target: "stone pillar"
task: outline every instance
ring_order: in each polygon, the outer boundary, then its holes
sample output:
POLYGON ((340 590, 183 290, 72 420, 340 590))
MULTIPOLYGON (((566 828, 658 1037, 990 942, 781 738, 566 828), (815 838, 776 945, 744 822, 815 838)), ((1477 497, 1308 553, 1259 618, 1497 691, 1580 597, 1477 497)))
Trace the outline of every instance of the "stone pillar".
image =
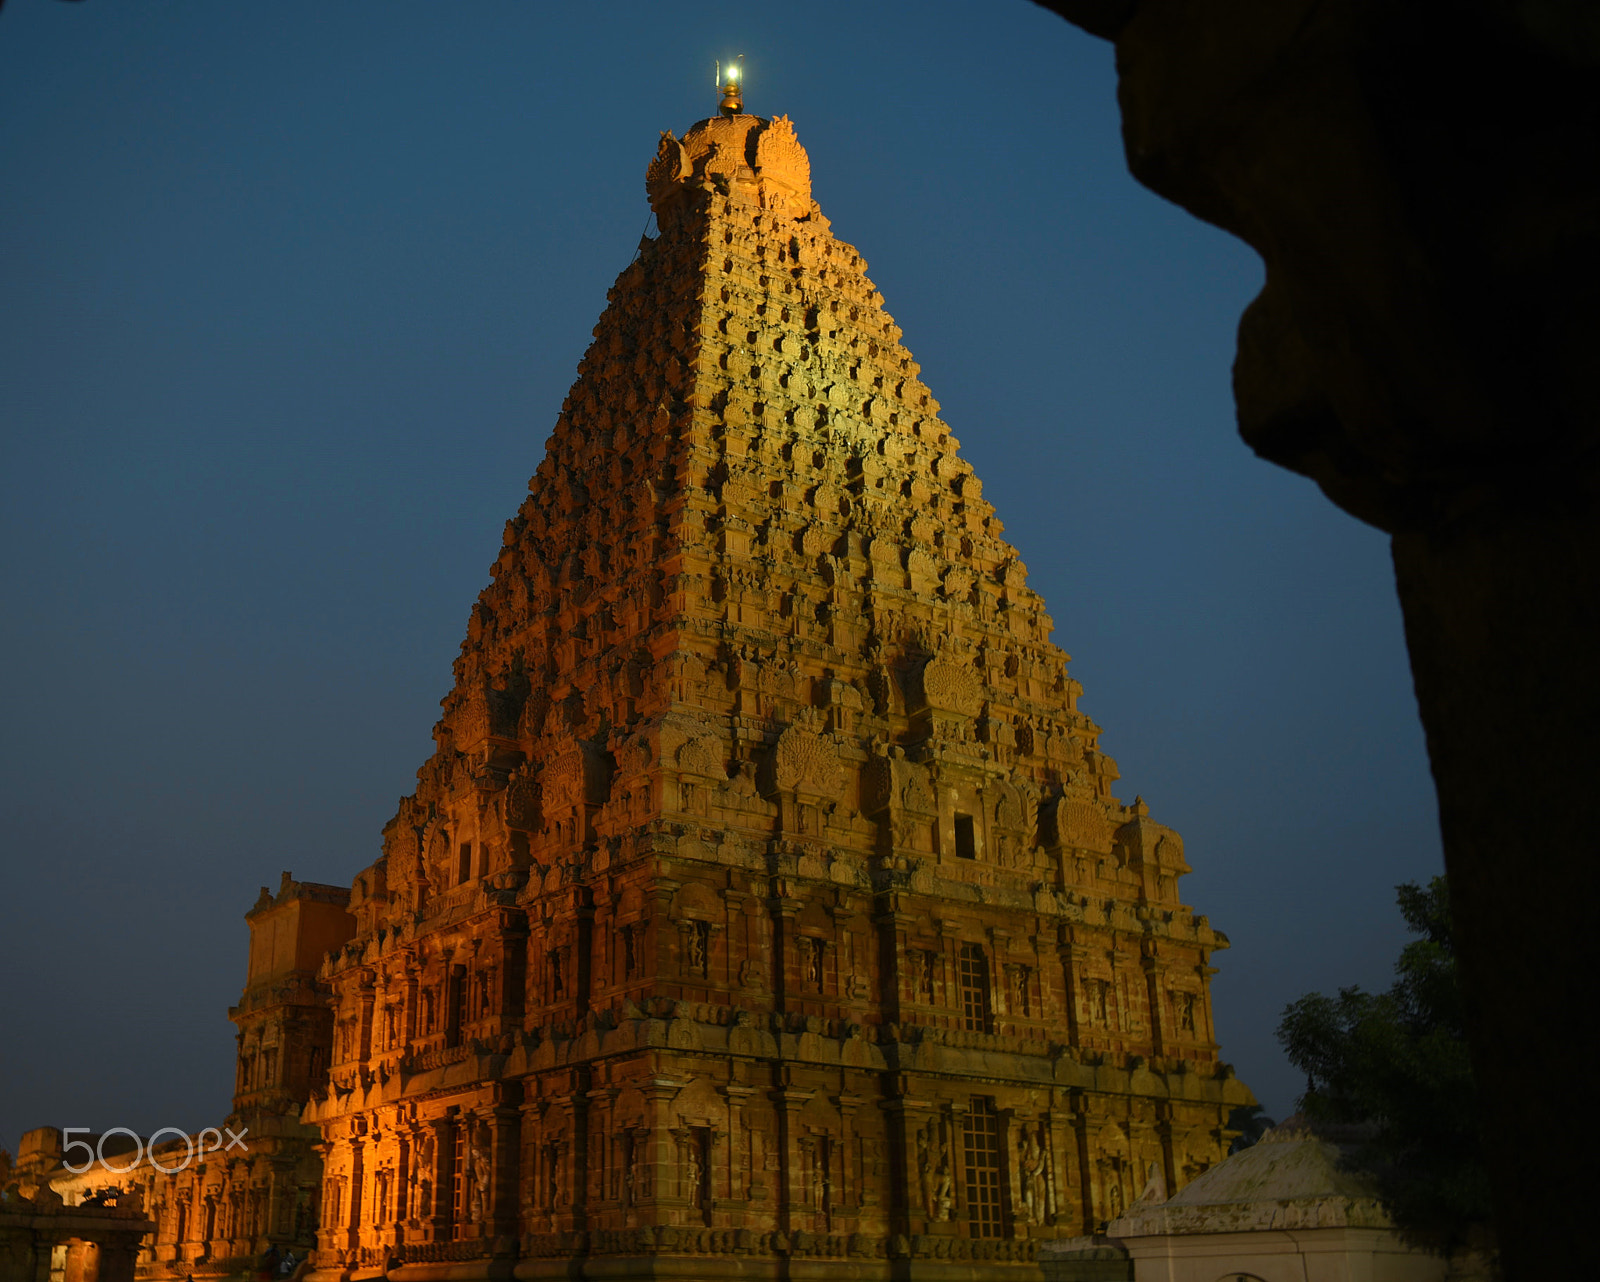
POLYGON ((1001 1167, 1000 1178, 1002 1224, 1007 1234, 1013 1237, 1026 1237, 1033 1230, 1024 1211, 1020 1151, 1020 1137, 1021 1121, 1012 1107, 996 1107, 998 1148, 1001 1167))
POLYGON ((365 1177, 365 1141, 360 1138, 352 1138, 351 1145, 349 1188, 349 1200, 346 1238, 348 1249, 353 1252, 359 1249, 365 1177))
POLYGON ((1173 1140, 1173 1106, 1169 1100, 1158 1100, 1156 1104, 1156 1122, 1155 1129, 1160 1142, 1163 1176, 1168 1197, 1180 1190, 1177 1182, 1173 1140))
MULTIPOLYGON (((1072 1131, 1072 1117, 1057 1107, 1052 1107, 1043 1114, 1046 1143, 1046 1210, 1045 1223, 1053 1226, 1070 1225, 1071 1208, 1068 1192, 1074 1182, 1073 1177, 1077 1170, 1077 1147, 1072 1131)), ((1086 1227, 1079 1232, 1089 1232, 1086 1227)))
POLYGON ((503 1084, 496 1092, 501 1098, 485 1119, 490 1133, 490 1188, 486 1189, 483 1226, 487 1237, 517 1237, 517 1169, 522 1150, 522 1113, 504 1097, 505 1089, 503 1084))
POLYGON ((879 991, 884 1023, 903 1023, 903 1008, 909 1004, 920 1004, 921 998, 917 991, 917 968, 909 963, 906 947, 907 934, 916 921, 915 915, 893 908, 874 917, 878 940, 880 979, 879 991))
POLYGON ((1075 1145, 1083 1234, 1092 1234, 1097 1230, 1096 1203, 1096 1183, 1090 1148, 1088 1101, 1081 1090, 1074 1089, 1069 1096, 1072 1132, 1075 1145))
POLYGON ((673 1129, 669 1109, 684 1083, 667 1077, 652 1077, 644 1082, 640 1088, 646 1102, 648 1131, 641 1171, 646 1188, 641 1197, 641 1223, 656 1224, 669 1223, 671 1218, 661 1205, 663 1199, 672 1197, 676 1178, 676 1145, 671 1133, 673 1129))
POLYGON ((572 1231, 581 1229, 586 1222, 587 1164, 587 1081, 582 1080, 573 1082, 573 1089, 557 1104, 558 1114, 564 1121, 565 1139, 558 1154, 560 1186, 563 1202, 554 1208, 557 1230, 572 1231))
POLYGON ((743 1168, 749 1164, 750 1154, 744 1141, 743 1108, 749 1097, 755 1093, 755 1088, 736 1083, 731 1083, 721 1089, 728 1104, 729 1143, 728 1148, 728 1198, 735 1203, 742 1203, 748 1198, 748 1189, 743 1168))
POLYGON ((914 1234, 928 1232, 933 1218, 929 1206, 937 1154, 928 1154, 926 1171, 918 1146, 918 1137, 934 1114, 932 1102, 914 1098, 904 1093, 910 1086, 904 1075, 894 1078, 894 1094, 879 1103, 884 1113, 890 1176, 889 1199, 886 1217, 891 1234, 914 1234))
POLYGON ((711 1225, 718 1223, 715 1214, 720 1204, 725 1204, 725 1199, 719 1199, 717 1172, 727 1164, 722 1154, 728 1146, 726 1133, 714 1125, 706 1128, 706 1147, 704 1158, 706 1165, 706 1224, 711 1225))
POLYGON ((802 963, 796 944, 795 920, 803 901, 786 897, 780 893, 771 899, 769 906, 772 929, 772 989, 775 1009, 781 1012, 788 1011, 791 999, 805 991, 800 971, 802 963))
POLYGON ((1218 969, 1206 963, 1209 953, 1202 952, 1202 961, 1198 968, 1201 984, 1200 988, 1201 996, 1200 1005, 1201 1013, 1197 1015, 1196 1024, 1197 1036, 1203 1031, 1208 1049, 1214 1052, 1219 1048, 1214 1029, 1210 983, 1213 976, 1218 973, 1218 969))
MULTIPOLYGON (((535 1099, 525 1099, 518 1111, 519 1129, 516 1202, 521 1215, 520 1232, 530 1231, 534 1225, 534 1217, 545 1205, 543 1194, 543 1140, 542 1103, 535 1099)), ((531 1083, 527 1089, 535 1089, 531 1083)))
POLYGON ((426 1209, 428 1224, 428 1241, 450 1240, 455 1214, 453 1195, 453 1184, 455 1157, 456 1110, 452 1107, 444 1116, 430 1120, 427 1124, 431 1130, 434 1149, 431 1206, 426 1209))
POLYGON ((419 975, 415 964, 407 966, 405 974, 403 1027, 402 1032, 405 1049, 409 1051, 418 1034, 418 1003, 419 975))
POLYGON ((968 1098, 962 1097, 947 1103, 944 1110, 948 1120, 949 1141, 953 1200, 955 1213, 954 1222, 963 1227, 968 1223, 968 1207, 966 1199, 968 1173, 965 1164, 964 1120, 970 1109, 968 1098))
POLYGON ((736 889, 728 888, 721 892, 724 907, 723 930, 723 951, 714 965, 724 982, 734 986, 740 983, 745 964, 751 956, 746 924, 746 903, 752 897, 736 889))
POLYGON ((862 1175, 858 1168, 858 1142, 855 1132, 855 1111, 866 1102, 863 1097, 850 1094, 840 1094, 833 1098, 841 1118, 841 1132, 838 1157, 832 1174, 835 1190, 835 1200, 840 1212, 852 1217, 858 1215, 861 1207, 862 1175))
POLYGON ((277 1157, 271 1160, 269 1176, 269 1199, 267 1233, 273 1237, 289 1237, 293 1230, 292 1219, 294 1195, 294 1159, 277 1157))
POLYGON ((1144 941, 1141 963, 1145 975, 1150 1017, 1150 1037, 1153 1054, 1163 1056, 1169 1053, 1173 1030, 1169 1028, 1164 1000, 1168 967, 1157 955, 1153 941, 1144 941))
POLYGON ((585 1206, 598 1204, 602 1207, 620 1198, 620 1181, 613 1165, 615 1158, 613 1144, 613 1104, 618 1092, 616 1087, 604 1086, 587 1091, 586 1126, 587 1169, 585 1206), (610 1186, 615 1182, 619 1192, 614 1196, 610 1186))
POLYGON ((360 1008, 357 1060, 364 1065, 370 1060, 372 1047, 373 1015, 376 993, 372 976, 364 973, 361 978, 358 992, 360 1008))
POLYGON ((1087 956, 1087 949, 1078 943, 1069 942, 1058 947, 1058 953, 1062 966, 1064 982, 1063 991, 1063 1001, 1068 1044, 1075 1048, 1081 1046, 1082 1023, 1084 1015, 1080 990, 1083 967, 1087 956))
POLYGON ((397 1130, 397 1159, 395 1169, 395 1240, 398 1244, 408 1241, 407 1226, 413 1212, 413 1196, 411 1188, 411 1178, 413 1171, 415 1137, 411 1127, 397 1130))
POLYGON ((769 1094, 777 1107, 780 1151, 780 1167, 778 1221, 780 1230, 791 1234, 802 1227, 798 1220, 798 1214, 806 1205, 803 1170, 795 1124, 795 1114, 815 1096, 816 1091, 795 1089, 788 1085, 789 1069, 779 1068, 780 1078, 785 1084, 769 1094))

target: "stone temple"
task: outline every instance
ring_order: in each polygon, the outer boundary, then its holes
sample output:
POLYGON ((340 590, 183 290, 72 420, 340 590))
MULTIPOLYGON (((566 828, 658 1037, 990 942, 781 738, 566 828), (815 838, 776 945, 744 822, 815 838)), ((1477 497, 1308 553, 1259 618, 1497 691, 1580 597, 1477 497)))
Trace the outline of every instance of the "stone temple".
POLYGON ((789 120, 743 114, 733 93, 719 115, 662 139, 645 181, 659 229, 620 276, 470 623, 430 757, 384 834, 384 856, 354 880, 355 935, 323 967, 334 1011, 331 1072, 304 1112, 324 1136, 319 1275, 433 1278, 587 1276, 945 1275, 960 1261, 1028 1267, 1039 1239, 1089 1233, 1152 1189, 1176 1190, 1225 1154, 1229 1110, 1250 1096, 1218 1060, 1208 992, 1212 953, 1227 940, 1179 902, 1184 855, 1179 836, 1111 795, 1117 772, 1049 634, 1052 624, 854 248, 835 237, 810 192, 810 164, 789 120))
MULTIPOLYGON (((166 1236, 147 1274, 206 1274, 206 1261, 315 1235, 316 1281, 639 1276, 912 1278, 1037 1277, 1040 1242, 1091 1234, 1144 1198, 1165 1198, 1221 1159, 1248 1091, 1219 1060, 1208 993, 1212 954, 1228 941, 1180 902, 1181 838, 1111 792, 1116 777, 1037 596, 854 247, 836 238, 810 192, 810 164, 789 120, 746 115, 731 88, 718 115, 662 140, 645 180, 659 230, 620 276, 470 622, 431 755, 350 893, 344 925, 304 916, 332 947, 314 973, 289 939, 279 970, 253 968, 246 1008, 289 1012, 282 1029, 241 1013, 241 1090, 305 1105, 278 1164, 287 1173, 320 1134, 321 1191, 297 1213, 301 1176, 246 1235, 215 1246, 201 1237, 206 1175, 149 1196, 166 1236)), ((303 900, 324 916, 330 889, 287 882, 252 913, 257 935, 303 900)))

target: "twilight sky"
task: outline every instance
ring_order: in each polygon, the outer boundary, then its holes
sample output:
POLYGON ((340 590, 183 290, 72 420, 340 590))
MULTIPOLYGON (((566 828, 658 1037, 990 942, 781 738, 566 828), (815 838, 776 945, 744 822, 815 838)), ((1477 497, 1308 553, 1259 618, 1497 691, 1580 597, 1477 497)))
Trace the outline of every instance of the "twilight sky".
POLYGON ((379 854, 379 833, 424 757, 470 608, 533 471, 612 281, 632 257, 648 216, 642 178, 659 136, 713 112, 712 60, 745 54, 748 110, 793 117, 834 232, 858 248, 1051 612, 1122 782, 1186 839, 1184 898, 1233 938, 1213 985, 1222 1052, 1279 1118, 1302 1086, 1271 1035, 1284 1004, 1310 989, 1386 985, 1403 936, 1391 887, 1441 870, 1435 811, 1384 536, 1335 510, 1310 483, 1256 459, 1236 437, 1229 385, 1236 322, 1262 276, 1254 252, 1136 185, 1122 163, 1111 49, 1025 1, 778 6, 321 0, 227 5, 190 0, 8 0, 0 18, 0 661, 9 729, 0 748, 0 1148, 34 1125, 197 1129, 226 1113, 250 904, 280 874, 344 883, 379 854))

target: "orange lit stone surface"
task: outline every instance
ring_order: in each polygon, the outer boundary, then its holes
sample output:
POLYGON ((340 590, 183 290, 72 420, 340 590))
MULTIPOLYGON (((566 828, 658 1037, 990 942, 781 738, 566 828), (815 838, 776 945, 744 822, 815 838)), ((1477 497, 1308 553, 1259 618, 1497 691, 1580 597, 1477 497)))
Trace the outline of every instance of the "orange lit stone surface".
MULTIPOLYGON (((245 991, 229 1015, 238 1028, 233 1110, 219 1126, 195 1136, 170 1129, 137 1139, 132 1134, 73 1137, 52 1126, 25 1133, 17 1164, 31 1194, 40 1187, 72 1213, 107 1198, 120 1215, 151 1224, 127 1256, 127 1276, 145 1279, 216 1279, 256 1274, 262 1254, 273 1248, 304 1260, 315 1247, 322 1175, 317 1130, 300 1119, 314 1084, 327 1082, 332 1035, 329 989, 317 973, 326 957, 350 939, 355 924, 346 909, 350 893, 345 887, 295 881, 286 871, 276 895, 264 887, 246 918, 251 932, 245 991), (102 1152, 105 1162, 85 1160, 89 1152, 102 1152)), ((13 1281, 0 1258, 0 1282, 13 1281)), ((15 1282, 39 1282, 31 1273, 15 1282)))
POLYGON ((332 1066, 303 1115, 324 1137, 318 1277, 772 1276, 969 1277, 974 1264, 1033 1277, 1038 1240, 1090 1233, 1156 1186, 1174 1192, 1225 1153, 1227 1112, 1251 1096, 1217 1057, 1208 989, 1211 954, 1227 941, 1179 901, 1182 840, 1110 791, 1117 772, 1050 636, 1051 623, 853 247, 837 239, 810 194, 809 162, 788 120, 734 114, 662 138, 645 183, 660 229, 620 276, 470 623, 430 757, 349 898, 357 932, 320 969, 332 1001, 332 1066))

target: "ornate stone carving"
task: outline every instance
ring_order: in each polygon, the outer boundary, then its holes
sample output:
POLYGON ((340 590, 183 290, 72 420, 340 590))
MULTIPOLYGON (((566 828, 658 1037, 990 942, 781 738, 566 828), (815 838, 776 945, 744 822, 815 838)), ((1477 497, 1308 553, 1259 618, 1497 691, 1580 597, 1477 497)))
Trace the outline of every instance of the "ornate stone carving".
POLYGON ((934 658, 925 665, 922 675, 924 696, 930 708, 970 716, 977 714, 983 700, 983 689, 975 673, 969 668, 956 665, 941 658, 934 658))
POLYGON ((681 771, 710 778, 726 779, 723 744, 715 736, 704 735, 689 740, 680 747, 677 754, 677 763, 681 771))
POLYGON ((801 790, 828 795, 836 794, 841 783, 837 750, 829 741, 816 734, 792 725, 780 737, 772 752, 772 777, 774 785, 780 790, 801 790))
POLYGON ((680 181, 691 175, 692 169, 688 155, 682 145, 670 131, 662 131, 656 155, 646 170, 646 190, 651 204, 658 212, 676 192, 680 181))
POLYGON ((771 120, 757 135, 755 161, 757 172, 763 180, 779 183, 800 202, 809 202, 811 191, 810 159, 799 142, 790 120, 784 115, 771 120))
POLYGON ((510 779, 504 797, 504 821, 508 827, 525 831, 535 831, 542 826, 539 782, 526 774, 519 772, 510 779))

